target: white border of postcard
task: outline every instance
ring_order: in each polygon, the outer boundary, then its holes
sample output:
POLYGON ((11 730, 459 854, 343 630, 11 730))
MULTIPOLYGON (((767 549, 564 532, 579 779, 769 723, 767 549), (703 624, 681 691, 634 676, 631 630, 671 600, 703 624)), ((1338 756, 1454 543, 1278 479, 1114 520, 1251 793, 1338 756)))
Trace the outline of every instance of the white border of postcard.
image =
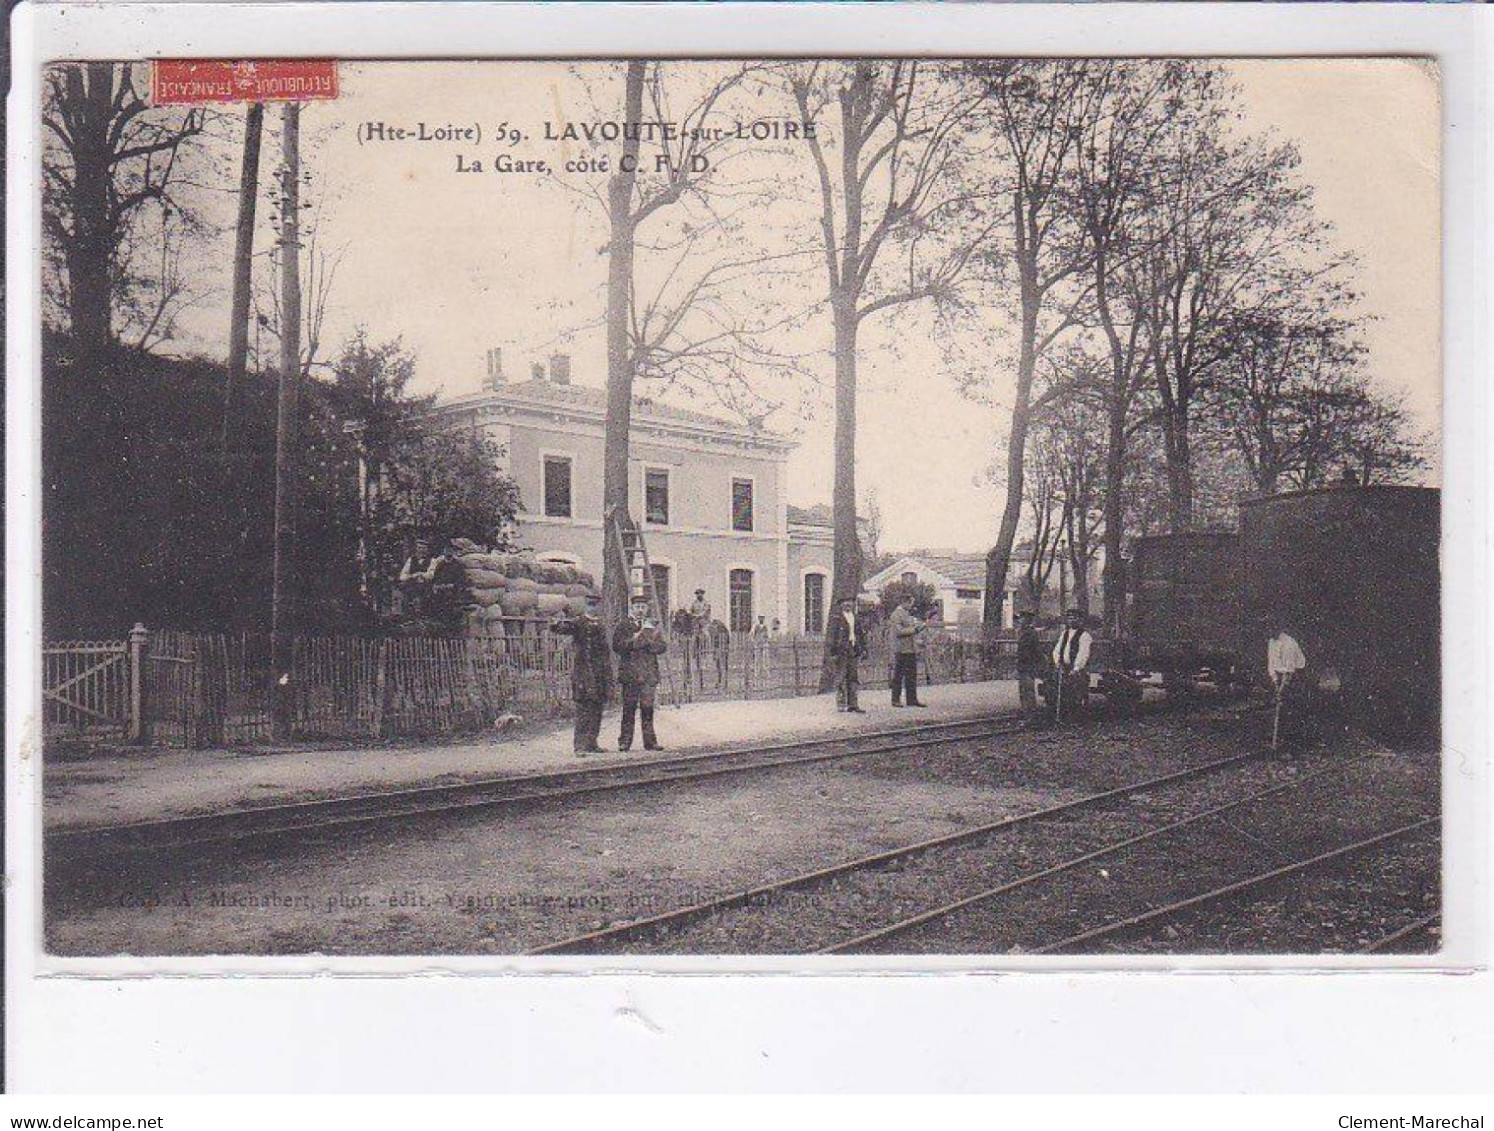
MULTIPOLYGON (((1433 977, 1489 964, 1488 590, 1488 260, 1487 11, 1476 6, 1112 5, 425 5, 333 4, 21 6, 13 17, 13 81, 9 99, 7 445, 7 1002, 12 1080, 22 1087, 132 1091, 144 1085, 327 1087, 503 1087, 660 1086, 663 1064, 695 1064, 710 1045, 758 1058, 757 1036, 773 1032, 779 1067, 697 1063, 713 1079, 803 1081, 804 1055, 819 1059, 827 1086, 856 1078, 872 1088, 943 1072, 926 1042, 892 1063, 865 1043, 880 1032, 904 1049, 923 1024, 964 1024, 971 1043, 948 1066, 995 1087, 1073 1087, 1076 1072, 1098 1069, 1098 1087, 1171 1089, 1188 1079, 1332 1089, 1385 1065, 1375 1088, 1416 1087, 1363 1035, 1387 1016, 1401 1017, 1406 1048, 1490 1003, 1489 976, 1433 977), (1444 951, 1431 957, 1004 958, 243 958, 58 959, 40 951, 39 580, 38 232, 39 63, 56 58, 253 57, 430 58, 981 53, 985 54, 1428 55, 1441 61, 1444 87, 1444 951), (1042 1028, 1070 1015, 1086 1018, 1066 1068, 1038 1060, 1051 1035, 1042 1028), (1213 1014, 1221 1025, 1133 1028, 1137 1017, 1176 1012, 1196 1025, 1213 1014), (870 973, 1015 973, 1022 977, 867 978, 870 973), (626 1036, 642 1033, 668 1055, 655 1064, 626 1036), (1223 972, 1218 977, 1136 977, 1138 971, 1223 972), (1368 968, 1377 973, 1322 979, 1309 972, 1368 968), (1107 1033, 1112 1042, 1102 1064, 1083 1064, 1107 1033), (535 1056, 557 1049, 579 1077, 535 1056), (813 1038, 835 1026, 831 1063, 813 1038), (709 980, 656 977, 663 973, 720 974, 709 980), (742 977, 762 973, 815 973, 815 978, 742 977), (1290 1031, 1293 1060, 1277 1055, 1290 1031)), ((1467 1046, 1437 1070, 1456 1073, 1467 1046)))

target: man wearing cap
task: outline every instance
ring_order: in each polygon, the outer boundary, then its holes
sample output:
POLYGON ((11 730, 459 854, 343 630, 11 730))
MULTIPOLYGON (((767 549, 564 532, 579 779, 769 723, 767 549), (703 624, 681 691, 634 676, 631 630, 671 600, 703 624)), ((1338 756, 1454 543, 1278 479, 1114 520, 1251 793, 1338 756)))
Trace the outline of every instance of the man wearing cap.
POLYGON ((1037 718, 1039 711, 1037 692, 1037 681, 1042 675, 1045 663, 1042 646, 1035 628, 1033 613, 1029 609, 1017 613, 1017 648, 1016 661, 1020 703, 1023 714, 1030 723, 1037 718))
POLYGON ((864 627, 857 614, 855 598, 847 597, 840 601, 827 626, 827 642, 835 667, 835 678, 838 710, 854 713, 864 713, 857 701, 859 680, 858 661, 866 656, 867 650, 864 627))
POLYGON ((619 751, 629 751, 633 738, 635 715, 641 715, 644 748, 650 750, 660 750, 654 727, 656 690, 660 680, 659 656, 668 651, 662 630, 649 619, 649 606, 646 599, 634 598, 631 615, 619 624, 613 635, 613 650, 620 656, 619 670, 622 704, 622 716, 618 744, 619 751))
POLYGON ((1060 681, 1058 702, 1060 711, 1084 708, 1089 688, 1088 665, 1092 642, 1091 634, 1084 627, 1084 613, 1075 607, 1065 614, 1066 626, 1060 634, 1052 653, 1052 660, 1060 681))
POLYGON ((904 689, 908 707, 926 707, 918 698, 917 669, 918 661, 918 636, 927 630, 927 624, 912 613, 913 596, 912 592, 903 592, 887 622, 894 655, 894 665, 891 684, 892 707, 903 707, 904 689))
POLYGON ((612 689, 612 673, 605 628, 599 617, 601 600, 599 594, 591 593, 586 598, 586 610, 573 619, 562 615, 551 624, 552 631, 572 637, 572 687, 575 710, 573 749, 580 756, 600 752, 598 739, 603 713, 612 689))

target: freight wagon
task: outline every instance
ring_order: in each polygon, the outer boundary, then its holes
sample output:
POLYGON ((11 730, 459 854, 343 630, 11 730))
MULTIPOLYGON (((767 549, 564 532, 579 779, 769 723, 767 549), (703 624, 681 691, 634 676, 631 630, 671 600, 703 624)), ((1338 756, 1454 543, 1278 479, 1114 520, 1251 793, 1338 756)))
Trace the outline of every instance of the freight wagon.
POLYGON ((1335 697, 1346 710, 1377 729, 1405 733, 1433 730, 1440 717, 1440 491, 1428 487, 1337 487, 1288 493, 1242 503, 1239 532, 1143 537, 1135 541, 1122 636, 1100 678, 1099 692, 1120 700, 1134 699, 1144 678, 1159 676, 1172 695, 1187 695, 1201 681, 1233 694, 1266 684, 1265 643, 1278 629, 1290 632, 1305 649, 1314 686, 1335 697))

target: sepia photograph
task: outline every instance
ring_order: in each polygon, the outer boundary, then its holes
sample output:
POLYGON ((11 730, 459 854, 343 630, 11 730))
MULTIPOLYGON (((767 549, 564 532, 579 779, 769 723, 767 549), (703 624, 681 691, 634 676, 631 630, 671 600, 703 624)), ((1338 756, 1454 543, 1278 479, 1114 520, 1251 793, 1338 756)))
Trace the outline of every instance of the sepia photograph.
POLYGON ((41 73, 41 726, 42 949, 55 957, 330 956, 852 956, 893 967, 912 958, 1154 960, 1256 958, 1425 964, 1442 950, 1442 74, 1434 58, 1031 57, 53 61, 41 73))

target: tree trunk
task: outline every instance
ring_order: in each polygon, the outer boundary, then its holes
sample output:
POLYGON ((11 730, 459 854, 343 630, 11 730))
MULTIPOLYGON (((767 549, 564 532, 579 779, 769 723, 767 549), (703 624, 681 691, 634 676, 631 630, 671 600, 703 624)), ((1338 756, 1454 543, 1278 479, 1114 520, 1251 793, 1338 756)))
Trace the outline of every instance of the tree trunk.
MULTIPOLYGON (((609 631, 626 612, 628 579, 624 574, 609 515, 615 514, 625 526, 630 524, 628 477, 632 395, 634 369, 629 337, 630 296, 634 261, 635 231, 633 204, 639 148, 639 129, 625 130, 621 160, 608 188, 610 231, 607 295, 607 332, 608 374, 603 483, 604 551, 603 578, 604 615, 609 631)), ((624 120, 630 126, 641 121, 646 62, 634 60, 626 66, 624 120)))
POLYGON ((833 516, 834 536, 834 593, 838 599, 855 598, 861 590, 863 565, 857 524, 855 471, 857 374, 857 320, 854 305, 840 301, 835 308, 835 404, 833 516))
POLYGON ((996 542, 986 556, 986 578, 983 608, 983 633, 989 641, 1002 629, 1007 573, 1011 554, 1020 522, 1024 491, 1025 446, 1030 424, 1030 401, 1036 361, 1036 347, 1039 298, 1031 266, 1022 265, 1022 322, 1020 348, 1006 464, 1006 496, 996 542))
POLYGON ((1191 531, 1194 524, 1194 488, 1191 464, 1191 452, 1187 416, 1179 405, 1178 411, 1170 415, 1166 426, 1166 469, 1169 493, 1170 519, 1170 532, 1176 534, 1191 531))
MULTIPOLYGON (((861 590, 863 565, 856 511, 855 458, 858 322, 855 299, 835 294, 832 299, 835 348, 835 387, 834 480, 832 501, 833 539, 833 575, 831 610, 841 599, 855 599, 861 590)), ((828 631, 822 656, 819 688, 822 694, 834 688, 835 659, 830 649, 828 631)))
POLYGON ((1122 550, 1123 539, 1126 436, 1124 404, 1112 403, 1110 408, 1105 471, 1104 524, 1104 548, 1105 562, 1102 578, 1105 624, 1110 635, 1119 639, 1123 633, 1123 613, 1127 588, 1122 550))
POLYGON ((264 107, 262 103, 251 103, 246 111, 232 284, 232 299, 228 362, 225 386, 221 441, 223 451, 229 450, 235 412, 235 398, 244 380, 247 361, 252 252, 264 107))
POLYGON ((281 355, 278 394, 275 494, 275 527, 272 593, 272 646, 276 685, 274 727, 277 738, 289 737, 292 723, 293 688, 289 684, 296 616, 294 555, 297 519, 299 460, 299 401, 302 370, 300 355, 301 302, 299 268, 299 104, 289 101, 284 105, 282 133, 283 154, 281 236, 281 355))
POLYGON ((107 356, 113 345, 111 310, 115 226, 110 213, 109 195, 112 177, 110 131, 115 65, 108 63, 87 63, 69 76, 69 97, 75 108, 71 154, 73 160, 72 233, 65 246, 68 286, 69 317, 79 359, 87 363, 97 363, 107 356))

